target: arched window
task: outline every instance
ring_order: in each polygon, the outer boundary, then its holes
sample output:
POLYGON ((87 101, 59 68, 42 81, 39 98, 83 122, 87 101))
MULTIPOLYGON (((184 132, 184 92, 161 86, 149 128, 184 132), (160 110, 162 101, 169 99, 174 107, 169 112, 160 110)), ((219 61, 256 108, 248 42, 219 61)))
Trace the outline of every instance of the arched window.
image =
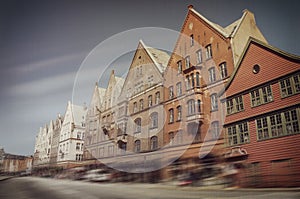
POLYGON ((150 138, 150 149, 153 150, 157 149, 158 147, 158 137, 156 136, 154 136, 150 138))
POLYGON ((158 113, 157 112, 153 112, 150 116, 150 127, 151 129, 156 128, 158 128, 158 113))
POLYGON ((213 123, 212 121, 211 128, 212 138, 214 139, 218 139, 220 135, 219 121, 218 123, 218 121, 214 121, 213 123))
POLYGON ((175 135, 174 137, 174 132, 170 132, 169 135, 169 142, 170 146, 174 145, 174 139, 175 135))
POLYGON ((141 131, 141 118, 138 118, 134 120, 135 126, 135 133, 140 133, 141 131))
POLYGON ((136 113, 138 109, 137 108, 137 102, 134 102, 133 105, 133 113, 136 113))
POLYGON ((141 148, 141 141, 140 140, 136 140, 134 144, 134 151, 136 152, 140 152, 141 148))
POLYGON ((188 106, 188 115, 191 115, 195 114, 195 100, 193 99, 191 99, 187 102, 188 106))
POLYGON ((194 78, 194 74, 192 72, 190 76, 191 78, 191 87, 194 88, 195 86, 194 78))
POLYGON ((155 104, 159 104, 160 102, 160 92, 156 92, 155 97, 155 104))
POLYGON ((144 104, 143 98, 142 100, 141 98, 140 103, 139 110, 143 110, 144 104))
POLYGON ((151 107, 152 105, 152 95, 149 95, 148 98, 148 107, 151 107))

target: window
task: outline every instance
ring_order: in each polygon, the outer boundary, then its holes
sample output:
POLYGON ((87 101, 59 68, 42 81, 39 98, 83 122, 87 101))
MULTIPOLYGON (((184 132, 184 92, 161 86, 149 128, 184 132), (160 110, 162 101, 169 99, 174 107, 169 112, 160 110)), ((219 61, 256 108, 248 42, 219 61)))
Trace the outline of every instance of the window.
POLYGON ((152 95, 149 95, 148 98, 148 107, 151 107, 152 105, 152 95))
POLYGON ((169 89, 169 99, 173 99, 174 97, 174 93, 173 86, 170 86, 169 89))
POLYGON ((227 69, 226 62, 224 62, 219 65, 220 69, 220 74, 222 79, 226 78, 228 76, 227 71, 227 69))
POLYGON ((137 102, 134 102, 133 105, 133 113, 136 113, 138 109, 137 108, 137 102))
POLYGON ((192 33, 190 36, 190 46, 193 46, 194 44, 194 37, 192 33))
POLYGON ((249 133, 247 121, 243 123, 238 124, 228 127, 227 128, 227 141, 229 146, 240 144, 250 143, 249 142, 249 133))
POLYGON ((182 71, 182 61, 181 60, 177 62, 178 73, 181 73, 182 71))
POLYGON ((150 149, 153 150, 157 149, 158 147, 158 140, 157 136, 154 136, 150 138, 150 149))
POLYGON ((198 72, 196 72, 196 87, 200 87, 200 73, 198 72))
POLYGON ((134 151, 136 152, 140 152, 141 148, 141 141, 140 140, 136 140, 134 144, 134 151))
POLYGON ((215 68, 213 67, 209 69, 209 83, 215 82, 216 80, 215 68))
POLYGON ((286 79, 280 81, 281 96, 282 98, 287 97, 293 95, 297 93, 300 93, 300 74, 297 74, 293 76, 286 79))
POLYGON ((211 111, 215 111, 218 110, 218 106, 217 95, 216 94, 212 94, 211 97, 211 111))
POLYGON ((192 73, 190 74, 191 80, 191 85, 193 89, 195 87, 194 78, 194 74, 192 73))
POLYGON ((137 120, 136 118, 134 122, 135 124, 135 133, 140 133, 141 131, 141 118, 137 118, 137 120))
POLYGON ((195 100, 194 99, 190 99, 190 101, 189 99, 187 103, 188 105, 188 115, 192 115, 195 114, 195 100))
POLYGON ((139 109, 140 111, 144 109, 143 108, 144 104, 143 106, 144 102, 142 98, 139 103, 140 103, 139 109))
POLYGON ((151 129, 156 128, 158 128, 158 114, 159 113, 155 112, 151 114, 150 117, 150 127, 151 129))
POLYGON ((220 135, 220 133, 219 122, 217 121, 213 122, 212 121, 212 126, 211 131, 213 140, 214 139, 218 139, 220 135))
POLYGON ((206 46, 206 59, 208 59, 212 58, 212 48, 210 44, 206 46))
POLYGON ((250 92, 251 100, 251 106, 253 107, 273 101, 272 91, 271 90, 271 86, 269 85, 252 91, 250 92))
POLYGON ((155 104, 159 104, 160 102, 160 92, 156 92, 155 97, 155 104))
POLYGON ((231 114, 239 112, 243 110, 244 110, 243 100, 242 96, 240 96, 230 99, 229 98, 226 102, 227 113, 228 115, 231 114))
POLYGON ((197 109, 198 113, 201 113, 201 100, 197 100, 197 109))
POLYGON ((202 63, 202 53, 201 49, 196 52, 197 58, 197 63, 202 63))
POLYGON ((185 63, 186 69, 190 68, 190 56, 187 56, 185 59, 185 63))
POLYGON ((78 132, 77 135, 77 139, 81 139, 81 132, 78 132))
POLYGON ((188 74, 186 77, 186 88, 187 90, 191 88, 190 76, 188 74))
POLYGON ((80 143, 76 143, 76 150, 80 150, 80 143))
POLYGON ((178 82, 176 85, 177 92, 177 96, 181 96, 182 94, 182 87, 181 82, 178 82))
POLYGON ((169 140, 170 146, 174 145, 174 139, 175 135, 174 137, 174 132, 171 132, 167 135, 169 135, 169 140))
POLYGON ((169 123, 173 123, 174 121, 174 109, 169 109, 169 123))
POLYGON ((265 139, 278 137, 287 135, 299 133, 300 132, 299 123, 300 116, 299 112, 299 108, 295 109, 294 109, 281 112, 277 113, 264 117, 260 118, 256 120, 257 132, 257 136, 258 140, 263 140, 265 139))
POLYGON ((176 110, 177 108, 177 121, 180 121, 182 118, 182 110, 181 106, 177 106, 176 110))

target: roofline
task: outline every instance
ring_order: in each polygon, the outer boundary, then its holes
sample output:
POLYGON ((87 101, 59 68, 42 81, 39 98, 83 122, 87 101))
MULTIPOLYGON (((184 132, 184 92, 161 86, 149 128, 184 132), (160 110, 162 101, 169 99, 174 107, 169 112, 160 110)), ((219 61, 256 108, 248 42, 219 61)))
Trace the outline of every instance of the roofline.
POLYGON ((249 37, 249 38, 245 47, 241 55, 239 60, 235 66, 235 69, 232 74, 224 88, 218 93, 218 95, 219 97, 223 95, 226 90, 228 89, 236 75, 247 52, 251 44, 256 44, 268 50, 271 50, 272 52, 289 59, 291 59, 295 61, 300 62, 300 56, 289 53, 271 45, 252 37, 249 37))

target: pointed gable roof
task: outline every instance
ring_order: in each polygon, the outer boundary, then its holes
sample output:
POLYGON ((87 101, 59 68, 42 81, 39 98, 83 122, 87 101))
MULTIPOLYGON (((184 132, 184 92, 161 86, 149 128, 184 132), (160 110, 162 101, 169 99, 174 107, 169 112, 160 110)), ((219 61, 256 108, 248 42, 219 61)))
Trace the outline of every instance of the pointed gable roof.
POLYGON ((226 97, 229 97, 245 91, 245 86, 246 84, 249 88, 261 85, 269 79, 275 79, 291 73, 300 70, 300 56, 291 54, 283 51, 279 49, 261 41, 257 39, 250 37, 238 63, 229 80, 225 86, 224 90, 219 93, 219 96, 223 95, 226 90, 226 97), (253 66, 256 64, 260 65, 260 69, 261 71, 257 74, 253 74, 253 66), (232 85, 238 85, 234 82, 243 82, 243 85, 240 84, 233 89, 232 85), (282 58, 287 63, 283 64, 278 60, 282 58), (258 56, 254 53, 258 53, 261 55, 258 56), (268 56, 264 55, 269 52, 268 56), (255 81, 252 80, 255 79, 255 81))
POLYGON ((164 51, 160 50, 150 47, 146 46, 142 40, 141 41, 140 39, 138 47, 139 46, 141 45, 141 48, 145 49, 145 50, 157 68, 160 72, 161 73, 163 73, 165 70, 169 60, 170 56, 164 51))

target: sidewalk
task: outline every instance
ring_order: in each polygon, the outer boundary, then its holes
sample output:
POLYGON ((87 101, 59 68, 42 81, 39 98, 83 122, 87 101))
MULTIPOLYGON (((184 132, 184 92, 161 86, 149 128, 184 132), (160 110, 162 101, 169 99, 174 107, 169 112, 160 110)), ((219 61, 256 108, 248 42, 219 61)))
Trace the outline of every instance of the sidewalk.
POLYGON ((15 176, 0 176, 0 181, 3 181, 14 177, 15 176))

